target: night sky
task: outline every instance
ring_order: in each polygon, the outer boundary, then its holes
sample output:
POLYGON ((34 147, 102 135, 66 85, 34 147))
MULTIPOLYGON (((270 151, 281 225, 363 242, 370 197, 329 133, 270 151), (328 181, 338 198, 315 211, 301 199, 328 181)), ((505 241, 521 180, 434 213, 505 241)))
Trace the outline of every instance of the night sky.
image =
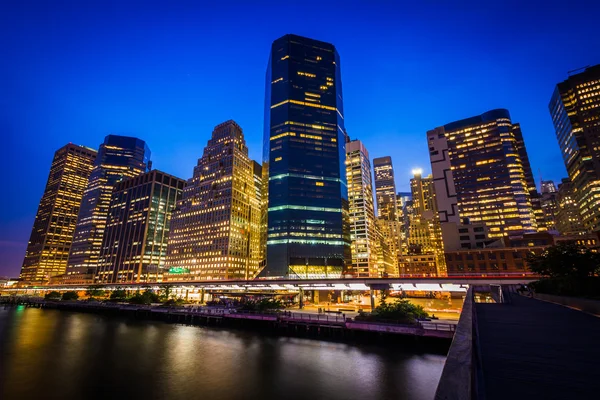
POLYGON ((410 169, 417 167, 430 171, 425 135, 429 129, 496 108, 509 108, 514 123, 520 121, 535 177, 558 180, 566 176, 547 106, 556 83, 567 78, 569 70, 600 63, 599 1, 500 1, 417 1, 205 1, 153 3, 149 1, 49 1, 3 0, 0 6, 0 128, 3 140, 2 191, 0 210, 0 275, 18 276, 37 206, 43 192, 54 151, 69 141, 96 148, 109 132, 143 138, 151 148, 154 168, 188 179, 215 125, 231 118, 243 127, 252 158, 261 160, 265 71, 272 40, 290 32, 335 44, 341 56, 346 128, 351 137, 363 140, 372 157, 392 155, 398 191, 409 191, 410 169))

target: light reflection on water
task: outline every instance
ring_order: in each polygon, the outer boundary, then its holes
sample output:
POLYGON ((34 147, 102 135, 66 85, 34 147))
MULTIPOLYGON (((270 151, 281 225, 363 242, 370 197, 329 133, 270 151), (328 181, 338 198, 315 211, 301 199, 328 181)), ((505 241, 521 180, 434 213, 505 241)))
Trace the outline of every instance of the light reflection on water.
POLYGON ((108 318, 92 314, 71 313, 52 310, 29 309, 19 312, 13 309, 0 309, 0 400, 39 398, 84 399, 197 399, 432 399, 444 362, 444 356, 381 346, 366 346, 284 337, 264 337, 255 332, 237 331, 108 318))

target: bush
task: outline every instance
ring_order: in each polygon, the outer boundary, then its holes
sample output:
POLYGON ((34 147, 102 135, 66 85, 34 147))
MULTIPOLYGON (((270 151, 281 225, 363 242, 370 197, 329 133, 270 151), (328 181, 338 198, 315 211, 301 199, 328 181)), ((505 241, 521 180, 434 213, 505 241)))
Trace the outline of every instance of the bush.
POLYGON ((45 301, 46 300, 60 300, 62 296, 58 291, 52 291, 48 293, 44 296, 45 301))
POLYGON ((248 300, 241 302, 241 308, 242 310, 263 312, 268 311, 277 310, 285 308, 284 304, 281 300, 272 298, 265 298, 257 300, 248 300))
POLYGON ((422 306, 415 305, 404 299, 400 299, 392 303, 381 303, 371 314, 360 314, 355 318, 356 320, 371 321, 390 322, 412 324, 416 324, 418 318, 427 318, 428 314, 424 310, 422 306))
POLYGON ((62 300, 67 301, 77 300, 79 297, 76 291, 68 291, 62 294, 62 300))
POLYGON ((159 296, 155 293, 149 290, 147 290, 142 293, 138 292, 133 296, 129 299, 130 303, 135 304, 144 304, 146 305, 159 302, 159 296))
POLYGON ((111 293, 110 298, 112 300, 125 300, 127 297, 126 291, 123 289, 116 289, 111 293))

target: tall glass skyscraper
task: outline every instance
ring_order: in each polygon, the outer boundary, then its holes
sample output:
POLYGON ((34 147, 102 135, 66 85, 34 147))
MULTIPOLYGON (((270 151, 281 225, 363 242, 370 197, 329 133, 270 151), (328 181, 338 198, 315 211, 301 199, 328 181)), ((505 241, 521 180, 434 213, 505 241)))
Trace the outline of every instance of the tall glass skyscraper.
POLYGON ((55 152, 45 190, 40 202, 32 230, 21 272, 21 279, 28 282, 47 282, 50 277, 64 274, 67 266, 67 262, 82 198, 97 154, 95 150, 72 144, 68 144, 55 152))
POLYGON ((136 138, 114 135, 108 135, 100 146, 81 205, 68 262, 66 280, 75 283, 92 281, 97 267, 113 189, 114 185, 121 180, 137 176, 150 170, 150 150, 144 141, 136 138))
POLYGON ((266 83, 263 164, 268 185, 268 219, 267 264, 262 276, 329 277, 340 276, 351 261, 347 190, 345 165, 347 136, 345 131, 341 76, 339 55, 332 44, 293 35, 286 35, 273 42, 266 75, 266 83))
POLYGON ((600 230, 600 65, 596 65, 576 74, 571 75, 568 79, 557 85, 550 102, 549 107, 555 129, 558 142, 569 177, 571 181, 573 195, 578 205, 581 218, 585 230, 589 232, 600 230))

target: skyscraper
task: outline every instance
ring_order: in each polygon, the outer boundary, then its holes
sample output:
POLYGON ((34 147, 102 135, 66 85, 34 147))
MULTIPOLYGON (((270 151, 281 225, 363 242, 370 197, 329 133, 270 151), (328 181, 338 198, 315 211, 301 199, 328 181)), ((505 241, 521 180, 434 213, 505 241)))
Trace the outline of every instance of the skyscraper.
POLYGON ((376 229, 371 168, 368 151, 360 140, 355 140, 347 143, 346 148, 347 157, 346 162, 346 174, 348 185, 348 192, 351 235, 352 262, 349 272, 355 277, 378 277, 378 255, 376 249, 377 234, 376 229))
MULTIPOLYGON (((408 236, 408 247, 410 255, 417 254, 430 254, 435 267, 432 272, 442 277, 446 275, 444 248, 440 223, 437 208, 436 195, 432 175, 423 178, 421 170, 413 171, 414 176, 410 181, 412 196, 412 213, 409 217, 410 221, 408 236)), ((413 268, 412 273, 422 272, 432 274, 430 261, 422 265, 427 267, 425 271, 418 271, 418 268, 413 268)), ((401 260, 413 259, 415 258, 406 256, 401 258, 401 260)))
POLYGON ((588 231, 600 231, 600 65, 596 65, 576 74, 570 75, 568 79, 557 85, 550 101, 549 108, 556 132, 557 139, 572 186, 573 195, 578 205, 584 229, 588 231))
POLYGON ((387 272, 388 274, 397 275, 398 271, 397 265, 398 255, 402 253, 402 241, 404 225, 400 218, 397 201, 394 173, 391 157, 387 156, 373 159, 377 207, 377 225, 386 243, 386 245, 390 253, 393 265, 392 270, 387 272))
POLYGON ((489 237, 517 236, 537 232, 537 224, 531 200, 531 187, 532 175, 528 163, 523 161, 526 153, 519 126, 511 122, 509 111, 502 109, 496 109, 480 115, 451 123, 427 132, 428 142, 439 215, 445 244, 456 237, 458 226, 462 224, 485 224, 489 230, 489 237))
POLYGON ((340 276, 351 260, 345 161, 346 155, 346 139, 339 55, 332 44, 293 35, 286 35, 273 42, 266 75, 266 82, 263 166, 268 184, 268 221, 267 264, 262 276, 331 277, 340 276))
POLYGON ((119 182, 114 186, 97 270, 96 281, 103 283, 128 282, 156 282, 162 280, 166 254, 171 215, 181 195, 186 181, 156 170, 144 174, 119 182))
POLYGON ((45 190, 39 205, 27 249, 21 272, 21 279, 28 282, 46 282, 49 277, 64 274, 67 266, 67 262, 83 194, 87 184, 97 152, 86 147, 68 144, 55 152, 45 190))
POLYGON ((574 235, 585 234, 585 229, 580 214, 580 209, 574 195, 573 184, 568 178, 564 178, 558 187, 557 197, 556 200, 557 204, 555 214, 555 220, 556 228, 561 235, 574 235))
POLYGON ((92 281, 95 274, 100 253, 113 188, 115 184, 121 180, 133 177, 146 172, 150 169, 150 150, 144 141, 136 138, 116 135, 108 135, 100 146, 97 157, 86 188, 83 197, 68 261, 66 279, 71 283, 92 281))
POLYGON ((258 271, 261 256, 260 207, 258 200, 255 180, 254 163, 248 158, 248 151, 242 130, 238 124, 230 120, 216 126, 202 156, 194 169, 193 177, 188 181, 181 199, 172 215, 167 251, 166 265, 170 272, 164 276, 169 280, 206 280, 253 279, 258 271))
POLYGON ((393 167, 391 157, 387 156, 373 159, 377 205, 377 216, 388 220, 392 220, 396 219, 397 211, 397 202, 393 167))

